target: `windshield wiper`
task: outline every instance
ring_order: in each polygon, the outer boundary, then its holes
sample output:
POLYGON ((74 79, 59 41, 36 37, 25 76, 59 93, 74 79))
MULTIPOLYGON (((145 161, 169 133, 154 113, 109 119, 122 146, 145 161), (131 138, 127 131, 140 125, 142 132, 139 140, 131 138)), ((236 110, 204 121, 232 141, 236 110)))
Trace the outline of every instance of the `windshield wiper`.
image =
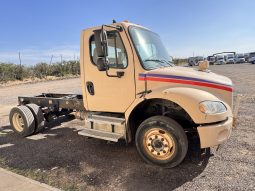
POLYGON ((162 59, 161 61, 165 62, 166 63, 170 66, 173 67, 174 66, 173 62, 162 59))
POLYGON ((173 66, 171 62, 169 61, 167 61, 163 59, 147 59, 145 60, 144 61, 144 62, 151 61, 153 61, 161 64, 162 66, 167 67, 164 65, 162 65, 163 63, 167 64, 167 65, 172 67, 173 66))

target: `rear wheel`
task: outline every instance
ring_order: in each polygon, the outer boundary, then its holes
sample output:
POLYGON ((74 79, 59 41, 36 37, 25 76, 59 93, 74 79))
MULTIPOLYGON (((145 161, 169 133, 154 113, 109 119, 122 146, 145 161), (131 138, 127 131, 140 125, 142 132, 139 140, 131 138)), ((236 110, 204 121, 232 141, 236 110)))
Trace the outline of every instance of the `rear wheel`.
POLYGON ((29 108, 25 106, 23 106, 13 107, 10 113, 9 118, 13 131, 17 133, 19 135, 23 137, 26 137, 32 134, 34 134, 33 133, 35 129, 35 120, 33 115, 29 108))
POLYGON ((30 109, 33 114, 33 115, 35 119, 35 132, 33 133, 37 133, 41 131, 44 127, 44 117, 43 113, 41 109, 38 105, 34 104, 27 104, 26 106, 30 109))
POLYGON ((137 149, 139 153, 144 160, 149 163, 158 165, 164 167, 171 168, 176 166, 181 163, 186 155, 188 147, 188 142, 187 137, 183 129, 177 122, 170 118, 165 116, 154 116, 144 121, 139 127, 136 133, 136 143, 137 149))

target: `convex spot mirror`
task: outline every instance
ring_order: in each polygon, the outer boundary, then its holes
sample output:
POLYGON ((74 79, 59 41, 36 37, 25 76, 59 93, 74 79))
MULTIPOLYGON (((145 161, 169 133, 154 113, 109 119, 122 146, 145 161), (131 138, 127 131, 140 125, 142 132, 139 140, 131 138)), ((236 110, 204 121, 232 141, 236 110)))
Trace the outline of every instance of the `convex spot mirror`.
POLYGON ((97 63, 96 64, 99 71, 106 71, 107 69, 107 59, 106 59, 103 57, 98 57, 97 59, 97 63))

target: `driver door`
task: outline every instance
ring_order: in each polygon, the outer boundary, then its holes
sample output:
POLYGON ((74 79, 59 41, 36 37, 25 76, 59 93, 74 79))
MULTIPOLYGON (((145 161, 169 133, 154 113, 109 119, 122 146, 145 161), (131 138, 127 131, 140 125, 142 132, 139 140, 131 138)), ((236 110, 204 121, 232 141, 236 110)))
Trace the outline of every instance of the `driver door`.
POLYGON ((99 71, 96 65, 97 57, 98 57, 96 52, 94 34, 92 30, 87 31, 84 36, 84 40, 89 39, 88 45, 89 44, 88 48, 84 48, 84 51, 88 51, 90 56, 84 59, 84 72, 85 70, 84 78, 86 78, 82 82, 85 86, 86 96, 86 100, 89 111, 115 112, 119 112, 124 113, 134 100, 135 98, 135 86, 134 71, 133 56, 130 45, 124 30, 121 32, 117 30, 111 30, 107 30, 108 48, 108 53, 109 67, 108 74, 111 76, 116 76, 116 72, 123 72, 124 75, 121 78, 115 77, 108 77, 105 71, 99 71))

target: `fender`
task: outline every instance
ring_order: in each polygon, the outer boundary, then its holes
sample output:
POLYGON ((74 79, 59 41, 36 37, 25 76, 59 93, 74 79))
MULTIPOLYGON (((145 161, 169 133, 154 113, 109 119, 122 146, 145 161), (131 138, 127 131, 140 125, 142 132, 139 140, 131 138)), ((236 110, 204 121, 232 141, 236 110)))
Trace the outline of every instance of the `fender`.
POLYGON ((131 113, 135 107, 145 99, 152 99, 156 98, 159 99, 159 98, 171 101, 177 104, 185 110, 196 124, 204 124, 218 122, 227 119, 227 117, 232 116, 232 113, 230 108, 228 104, 220 100, 215 96, 212 94, 205 91, 193 88, 183 87, 172 87, 174 88, 163 89, 161 88, 152 90, 152 92, 144 97, 135 100, 125 113, 126 120, 128 120, 131 113), (218 114, 209 115, 202 113, 199 109, 199 103, 206 100, 223 102, 224 104, 227 108, 227 112, 222 113, 218 114))

